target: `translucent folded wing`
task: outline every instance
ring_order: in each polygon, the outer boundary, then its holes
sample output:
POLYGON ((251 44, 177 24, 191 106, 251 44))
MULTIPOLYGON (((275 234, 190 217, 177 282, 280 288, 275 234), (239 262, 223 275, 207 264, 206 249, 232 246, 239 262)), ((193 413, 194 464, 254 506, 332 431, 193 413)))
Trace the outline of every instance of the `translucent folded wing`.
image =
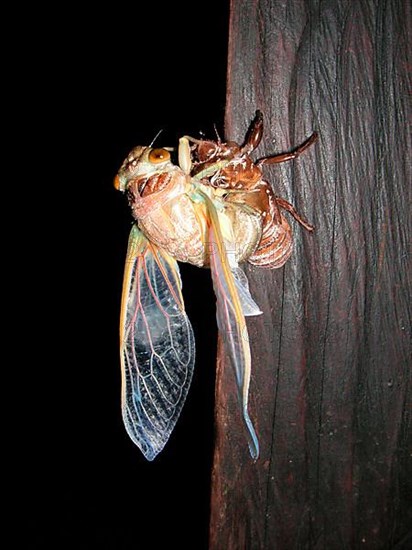
POLYGON ((124 279, 120 332, 122 378, 122 415, 127 432, 148 460, 153 460, 165 445, 177 421, 186 397, 192 377, 195 357, 195 346, 192 328, 185 312, 181 291, 181 284, 178 266, 175 260, 148 241, 135 225, 130 234, 124 279))
POLYGON ((259 455, 259 443, 248 412, 248 398, 251 370, 251 361, 248 332, 244 315, 256 315, 261 313, 250 295, 245 275, 239 268, 231 267, 226 253, 225 244, 220 227, 218 214, 214 205, 207 195, 203 195, 207 206, 209 229, 208 239, 210 248, 210 265, 214 288, 217 299, 217 317, 218 325, 225 347, 225 351, 229 357, 235 373, 244 424, 247 429, 249 449, 252 458, 257 459, 259 455))
POLYGON ((255 316, 263 314, 259 307, 253 299, 251 295, 249 290, 249 286, 247 278, 243 270, 239 266, 231 268, 242 309, 244 316, 255 316))

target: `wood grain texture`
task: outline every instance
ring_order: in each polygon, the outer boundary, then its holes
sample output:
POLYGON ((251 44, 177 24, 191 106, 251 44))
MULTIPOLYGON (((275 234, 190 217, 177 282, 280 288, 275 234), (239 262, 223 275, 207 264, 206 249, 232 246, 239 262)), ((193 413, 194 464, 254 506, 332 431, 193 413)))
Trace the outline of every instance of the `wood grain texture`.
POLYGON ((273 271, 247 267, 252 293, 264 314, 249 321, 253 368, 250 396, 250 411, 260 440, 261 456, 256 464, 250 459, 240 420, 234 378, 220 348, 216 394, 217 435, 213 475, 210 549, 398 549, 411 547, 412 504, 411 379, 411 205, 410 78, 411 8, 407 1, 327 1, 231 0, 226 123, 226 138, 241 140, 257 108, 263 110, 266 129, 256 157, 286 151, 302 142, 316 129, 320 141, 295 162, 264 168, 276 194, 294 203, 298 211, 316 227, 315 234, 308 234, 292 221, 296 250, 284 268, 273 271))

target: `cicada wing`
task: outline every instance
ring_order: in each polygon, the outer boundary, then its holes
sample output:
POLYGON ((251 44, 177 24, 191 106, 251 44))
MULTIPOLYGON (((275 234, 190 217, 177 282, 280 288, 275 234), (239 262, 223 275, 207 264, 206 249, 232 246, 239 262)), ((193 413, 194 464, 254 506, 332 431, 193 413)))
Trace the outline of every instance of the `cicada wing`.
POLYGON ((247 429, 250 454, 256 460, 259 455, 259 446, 256 434, 248 412, 248 399, 251 371, 251 359, 248 333, 245 319, 245 315, 257 315, 261 312, 251 297, 248 288, 246 277, 240 269, 230 264, 225 243, 220 226, 218 213, 211 199, 204 195, 208 213, 208 234, 210 258, 210 266, 214 288, 217 299, 217 322, 224 344, 226 353, 229 357, 235 373, 239 398, 241 404, 243 419, 247 429))
POLYGON ((262 313, 259 307, 253 299, 250 293, 248 281, 246 275, 242 269, 238 266, 231 268, 239 298, 241 303, 243 314, 246 316, 252 316, 261 315, 262 313))
POLYGON ((176 423, 187 395, 193 372, 195 357, 195 345, 192 327, 184 309, 178 265, 174 259, 148 241, 136 226, 133 226, 130 236, 124 277, 120 332, 122 379, 122 415, 127 432, 148 460, 153 460, 165 445, 176 423))

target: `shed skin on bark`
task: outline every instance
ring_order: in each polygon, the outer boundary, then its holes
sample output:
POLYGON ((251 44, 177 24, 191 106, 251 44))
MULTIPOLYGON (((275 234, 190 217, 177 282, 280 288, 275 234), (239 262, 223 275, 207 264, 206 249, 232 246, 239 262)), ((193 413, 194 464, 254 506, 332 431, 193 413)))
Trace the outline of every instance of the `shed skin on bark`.
POLYGON ((213 470, 210 533, 210 550, 299 549, 410 548, 412 523, 411 371, 411 200, 410 83, 411 5, 405 1, 382 2, 245 0, 231 0, 226 121, 226 138, 241 141, 257 108, 264 112, 265 131, 255 158, 292 149, 317 130, 320 140, 295 161, 264 168, 266 179, 271 182, 276 194, 289 200, 316 229, 311 235, 291 219, 295 242, 294 253, 283 269, 273 271, 246 266, 252 294, 264 315, 248 319, 252 357, 252 374, 249 408, 259 438, 261 455, 255 464, 249 455, 238 406, 234 376, 219 345, 216 393, 216 444, 213 470))

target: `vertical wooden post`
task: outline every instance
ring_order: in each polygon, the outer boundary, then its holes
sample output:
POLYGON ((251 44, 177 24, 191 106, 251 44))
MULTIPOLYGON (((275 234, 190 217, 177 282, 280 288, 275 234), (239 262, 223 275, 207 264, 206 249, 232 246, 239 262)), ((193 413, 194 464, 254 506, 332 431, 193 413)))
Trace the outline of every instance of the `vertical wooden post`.
POLYGON ((210 550, 292 549, 407 548, 412 521, 410 399, 411 365, 411 146, 408 126, 410 81, 411 8, 409 2, 331 1, 231 0, 226 127, 226 137, 241 140, 257 107, 264 112, 265 132, 257 157, 284 151, 300 143, 317 129, 321 140, 295 162, 266 168, 266 176, 279 196, 289 199, 316 228, 315 234, 307 234, 292 221, 295 238, 295 253, 283 269, 271 271, 247 267, 252 293, 264 314, 249 321, 253 367, 249 407, 260 439, 261 455, 256 464, 250 459, 240 420, 234 379, 223 355, 219 353, 216 408, 217 436, 214 461, 210 537, 210 550))

